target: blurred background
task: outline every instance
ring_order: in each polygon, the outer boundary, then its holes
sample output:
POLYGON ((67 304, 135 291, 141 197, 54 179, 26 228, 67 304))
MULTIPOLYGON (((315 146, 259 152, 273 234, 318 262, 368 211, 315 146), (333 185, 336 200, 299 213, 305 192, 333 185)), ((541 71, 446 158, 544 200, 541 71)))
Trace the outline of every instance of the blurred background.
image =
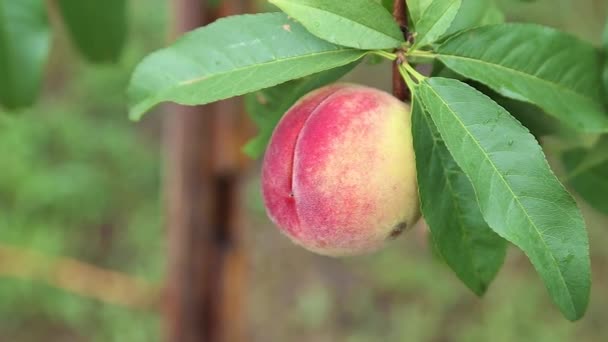
MULTIPOLYGON (((139 123, 128 121, 125 92, 132 69, 145 55, 166 45, 172 16, 167 0, 131 0, 129 7, 129 38, 119 63, 110 65, 92 65, 79 58, 64 34, 56 33, 42 96, 32 108, 16 112, 0 111, 0 318, 0 342, 49 341, 158 341, 163 339, 161 296, 166 270, 166 240, 162 204, 161 108, 139 123)), ((318 257, 292 244, 274 228, 264 214, 259 191, 259 161, 252 162, 244 174, 239 198, 245 213, 240 219, 244 251, 244 274, 245 302, 244 329, 247 341, 552 341, 608 341, 608 290, 608 219, 580 201, 588 223, 592 255, 593 285, 589 310, 581 322, 569 323, 552 304, 538 276, 522 253, 511 247, 505 265, 483 299, 476 298, 434 254, 422 229, 411 231, 374 255, 344 259, 318 257)), ((531 21, 563 29, 598 45, 608 9, 607 0, 500 0, 509 21, 531 21)), ((390 86, 390 65, 361 64, 347 79, 389 90, 390 86)))

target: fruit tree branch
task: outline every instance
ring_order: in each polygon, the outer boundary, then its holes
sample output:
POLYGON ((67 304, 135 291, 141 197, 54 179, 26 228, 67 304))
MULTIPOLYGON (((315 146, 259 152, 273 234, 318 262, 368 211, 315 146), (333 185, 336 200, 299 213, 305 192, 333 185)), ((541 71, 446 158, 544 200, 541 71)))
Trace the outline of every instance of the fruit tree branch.
POLYGON ((31 250, 0 244, 0 277, 8 277, 36 281, 86 297, 113 304, 133 309, 146 310, 157 310, 160 288, 143 279, 112 270, 106 269, 71 258, 61 257, 51 257, 31 250))
MULTIPOLYGON (((393 95, 403 101, 407 101, 411 100, 411 90, 408 88, 399 71, 399 64, 403 62, 399 57, 393 64, 393 95)), ((393 5, 393 17, 401 29, 406 40, 407 40, 408 29, 407 12, 408 12, 406 0, 394 0, 393 5)))

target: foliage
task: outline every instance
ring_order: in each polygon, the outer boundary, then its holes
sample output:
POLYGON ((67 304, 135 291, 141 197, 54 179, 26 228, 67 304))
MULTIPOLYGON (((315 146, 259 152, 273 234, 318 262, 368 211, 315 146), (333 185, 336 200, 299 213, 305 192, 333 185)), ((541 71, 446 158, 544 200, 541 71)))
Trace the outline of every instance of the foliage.
MULTIPOLYGON (((31 106, 35 101, 42 86, 51 46, 52 28, 50 22, 47 7, 53 3, 42 0, 26 0, 20 1, 0 0, 0 105, 12 110, 31 106)), ((102 2, 71 0, 59 0, 57 4, 65 25, 78 48, 87 59, 94 62, 117 62, 122 51, 127 34, 127 0, 110 0, 102 2)))
POLYGON ((280 0, 269 0, 287 14, 297 19, 308 31, 321 38, 335 44, 360 49, 380 49, 397 48, 405 41, 400 29, 386 10, 373 1, 365 0, 351 0, 348 6, 332 0, 304 0, 300 1, 280 0))
POLYGON ((11 109, 32 105, 41 87, 42 74, 50 46, 50 34, 43 0, 26 0, 22 1, 2 0, 0 4, 0 81, 0 103, 11 109))
MULTIPOLYGON (((429 4, 426 6, 420 5, 421 9, 423 9, 418 18, 413 18, 413 24, 415 31, 415 42, 411 49, 415 49, 417 47, 424 46, 437 41, 442 35, 448 31, 460 8, 461 4, 461 0, 436 0, 431 2, 425 1, 421 2, 429 4)), ((416 3, 418 1, 413 1, 412 4, 416 3)))
MULTIPOLYGON (((402 53, 400 72, 414 95, 414 130, 422 208, 438 251, 461 279, 477 294, 482 295, 502 263, 504 238, 524 251, 543 280, 550 296, 566 318, 576 320, 583 316, 588 303, 590 283, 590 265, 587 233, 581 213, 573 199, 550 169, 541 148, 530 132, 505 109, 481 92, 460 81, 476 81, 492 90, 491 95, 529 103, 569 128, 582 134, 607 132, 608 122, 600 76, 602 68, 596 48, 580 39, 551 28, 528 24, 501 24, 504 17, 492 1, 440 0, 408 0, 412 40, 398 35, 398 29, 381 2, 372 0, 357 0, 354 4, 321 0, 272 0, 276 5, 302 25, 281 14, 264 14, 232 17, 193 31, 173 45, 146 58, 135 71, 130 88, 132 117, 136 118, 160 101, 173 101, 185 104, 201 104, 254 91, 269 92, 268 87, 347 64, 372 53, 395 61, 402 53), (424 77, 411 64, 431 63, 451 70, 450 78, 424 77), (240 46, 247 46, 247 54, 236 52, 240 46), (449 198, 439 184, 451 189, 449 198)), ((264 104, 269 108, 265 120, 259 106, 250 106, 254 119, 261 124, 262 137, 247 147, 250 155, 259 155, 271 129, 290 100, 283 103, 275 96, 276 104, 264 104)), ((290 93, 294 98, 300 95, 294 87, 290 93)))
POLYGON ((83 55, 92 62, 117 62, 123 49, 127 33, 127 0, 107 0, 102 2, 71 0, 59 0, 57 3, 64 22, 75 44, 83 55))
POLYGON ((351 63, 363 57, 367 51, 345 48, 327 42, 307 33, 302 25, 280 13, 267 13, 263 14, 235 16, 219 20, 209 25, 203 30, 196 30, 187 34, 170 47, 151 54, 135 70, 129 91, 131 102, 130 116, 136 119, 153 106, 163 101, 172 101, 182 104, 203 104, 254 91, 351 63), (244 29, 248 27, 256 29, 244 29))
POLYGON ((417 132, 418 139, 414 141, 416 151, 426 151, 418 154, 417 169, 418 176, 421 199, 421 209, 432 232, 431 236, 438 252, 473 292, 479 295, 483 294, 503 264, 507 245, 505 241, 492 231, 484 219, 475 198, 476 194, 466 175, 454 160, 432 121, 418 100, 414 104, 412 116, 413 131, 417 132), (432 212, 438 212, 452 220, 444 220, 432 212), (443 196, 431 196, 440 192, 443 196))
MULTIPOLYGON (((131 17, 134 21, 133 34, 138 38, 124 50, 120 64, 99 66, 83 63, 63 49, 56 49, 48 64, 49 84, 40 101, 31 108, 8 112, 0 110, 0 149, 5 152, 0 160, 0 308, 0 340, 15 341, 159 341, 159 317, 156 311, 134 309, 81 296, 67 289, 58 289, 31 277, 15 277, 6 270, 24 267, 15 259, 2 254, 3 247, 32 252, 52 260, 60 256, 100 268, 116 271, 128 277, 142 278, 152 286, 157 287, 164 274, 159 186, 160 163, 155 136, 139 131, 126 119, 125 96, 120 90, 125 88, 134 63, 146 52, 159 47, 164 37, 164 13, 162 0, 140 2, 131 17)), ((55 40, 60 46, 66 42, 56 35, 55 40)), ((43 273, 47 272, 43 265, 34 265, 43 273)), ((20 73, 26 75, 27 67, 20 67, 20 73)), ((7 80, 0 78, 0 84, 7 80)))
POLYGON ((531 24, 506 24, 476 28, 455 35, 437 47, 437 58, 449 68, 466 77, 483 83, 505 96, 537 105, 566 124, 578 130, 592 132, 605 132, 608 128, 608 120, 602 102, 599 58, 596 51, 592 45, 553 29, 531 24), (555 53, 559 51, 573 51, 578 53, 555 53))
MULTIPOLYGON (((588 239, 584 223, 575 202, 549 168, 538 142, 550 134, 562 139, 564 133, 595 144, 567 146, 560 157, 565 167, 564 183, 598 211, 607 212, 605 197, 607 168, 606 150, 608 71, 608 24, 601 48, 591 45, 601 41, 581 29, 576 37, 542 25, 503 22, 505 17, 493 0, 409 0, 410 36, 403 36, 390 16, 391 1, 361 0, 345 2, 322 0, 273 0, 285 12, 230 17, 194 31, 143 60, 133 74, 129 90, 131 116, 136 119, 164 100, 196 105, 244 94, 251 115, 261 133, 244 148, 250 156, 260 156, 281 114, 306 92, 339 79, 365 57, 397 59, 396 49, 406 57, 399 71, 413 92, 413 123, 422 208, 437 254, 476 295, 483 295, 503 264, 507 241, 520 248, 529 258, 564 317, 575 321, 586 311, 590 285, 588 239), (433 77, 423 76, 413 67, 432 62, 433 77)), ((57 10, 74 44, 87 59, 96 62, 116 62, 123 55, 129 62, 115 67, 119 77, 105 69, 90 72, 105 81, 89 89, 86 79, 71 85, 70 97, 79 104, 59 106, 52 101, 17 116, 2 113, 0 145, 10 151, 0 161, 0 242, 35 249, 49 255, 70 255, 107 267, 157 280, 161 273, 158 207, 158 159, 112 115, 121 115, 122 96, 115 90, 123 88, 131 61, 143 52, 122 51, 127 33, 126 0, 112 0, 101 6, 77 1, 59 0, 57 10), (92 93, 104 99, 100 107, 87 103, 92 93), (115 236, 110 248, 100 245, 108 233, 115 236), (97 116, 83 116, 84 111, 104 114, 97 116)), ((1 336, 17 331, 26 334, 31 322, 41 317, 70 326, 72 335, 88 335, 94 329, 96 340, 152 340, 156 318, 154 312, 135 315, 126 309, 105 305, 28 281, 3 279, 0 285, 1 336)), ((53 32, 43 0, 0 0, 0 103, 8 110, 32 105, 42 86, 53 32)), ((424 267, 401 256, 382 263, 382 255, 371 279, 395 294, 415 286, 416 295, 427 292, 456 307, 456 295, 424 267)), ((489 313, 489 327, 456 331, 457 338, 487 340, 502 329, 497 322, 511 321, 513 329, 503 328, 505 336, 538 340, 557 333, 549 329, 541 334, 531 329, 540 303, 537 285, 518 285, 515 297, 530 308, 521 320, 516 313, 489 313)), ((296 303, 296 311, 313 326, 320 326, 332 312, 326 292, 308 295, 296 303)), ((423 340, 431 326, 443 323, 436 317, 407 316, 411 308, 404 304, 392 312, 395 322, 406 316, 419 318, 399 326, 423 340)), ((552 0, 538 0, 520 7, 529 12, 548 4, 557 11, 552 0)), ((510 302, 511 286, 499 285, 496 295, 510 302)), ((385 325, 372 319, 366 322, 381 334, 385 325)), ((429 303, 409 300, 415 312, 429 303)), ((365 340, 369 332, 353 333, 352 340, 365 340)), ((352 305, 372 310, 376 306, 358 302, 352 305)), ((160 31, 154 22, 146 33, 156 34, 160 31)), ((401 332, 394 330, 387 339, 397 339, 401 332)), ((361 295, 359 301, 374 300, 371 295, 361 295)), ((542 19, 546 25, 561 16, 542 19)), ((148 35, 140 35, 138 41, 145 44, 148 35)))
MULTIPOLYGON (((82 260, 112 269, 139 275, 157 283, 161 275, 162 256, 159 252, 160 220, 158 216, 158 159, 123 126, 61 111, 52 111, 34 121, 31 116, 37 113, 25 113, 20 118, 5 119, 0 126, 0 145, 12 152, 0 159, 0 227, 0 240, 4 244, 39 251, 47 255, 77 256, 82 260), (151 171, 143 173, 137 171, 141 166, 151 171)), ((114 330, 121 319, 132 315, 128 310, 79 298, 75 295, 26 280, 10 280, 3 278, 0 283, 1 317, 9 317, 16 323, 45 318, 72 327, 81 335, 87 336, 92 329, 97 330, 93 337, 101 341, 116 340, 114 330), (108 312, 109 316, 92 314, 97 310, 108 312)), ((154 336, 156 332, 148 329, 157 320, 154 314, 148 313, 140 316, 144 329, 135 324, 123 328, 124 333, 154 336)), ((0 336, 9 332, 12 324, 0 328, 0 336)))
MULTIPOLYGON (((420 99, 454 159, 468 176, 475 191, 480 208, 486 221, 498 234, 523 250, 528 256, 547 285, 548 290, 566 317, 572 320, 580 318, 587 307, 590 272, 588 242, 583 219, 574 201, 550 170, 540 147, 531 134, 505 110, 479 92, 457 80, 438 78, 430 78, 419 85, 420 99)), ((430 195, 437 196, 442 193, 435 192, 430 195)), ((428 151, 417 151, 418 155, 428 151)))
POLYGON ((589 203, 602 212, 608 214, 608 203, 605 199, 605 195, 608 190, 608 179, 605 178, 608 173, 608 156, 606 152, 608 149, 608 136, 603 136, 596 144, 589 148, 581 147, 566 151, 563 155, 564 164, 568 173, 567 176, 568 181, 581 196, 589 203))

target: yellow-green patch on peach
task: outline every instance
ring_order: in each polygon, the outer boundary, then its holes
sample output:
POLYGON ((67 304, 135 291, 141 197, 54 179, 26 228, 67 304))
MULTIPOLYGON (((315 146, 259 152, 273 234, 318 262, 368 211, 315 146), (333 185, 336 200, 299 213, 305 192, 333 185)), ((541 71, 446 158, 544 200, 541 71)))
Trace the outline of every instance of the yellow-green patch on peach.
POLYGON ((412 226, 419 217, 414 151, 412 144, 409 107, 389 94, 372 88, 350 84, 336 84, 319 89, 305 96, 288 111, 277 126, 268 147, 263 163, 262 180, 264 200, 269 216, 278 227, 297 244, 317 253, 335 256, 359 254, 376 250, 406 227, 412 226))

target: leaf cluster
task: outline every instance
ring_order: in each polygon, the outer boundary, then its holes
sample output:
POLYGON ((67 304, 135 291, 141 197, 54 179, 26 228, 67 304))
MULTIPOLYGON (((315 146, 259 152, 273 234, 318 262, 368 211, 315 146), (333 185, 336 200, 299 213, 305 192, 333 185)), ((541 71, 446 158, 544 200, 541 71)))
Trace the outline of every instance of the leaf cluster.
MULTIPOLYGON (((245 148, 249 155, 260 156, 281 114, 304 93, 336 80, 367 55, 399 62, 399 71, 413 93, 412 131, 416 154, 421 207, 437 251, 456 274, 474 293, 482 295, 503 264, 507 243, 513 244, 525 253, 542 279, 550 296, 566 318, 573 321, 582 317, 588 304, 590 284, 590 265, 588 239, 584 221, 575 201, 550 168, 539 142, 542 136, 559 132, 600 136, 608 131, 608 120, 603 82, 608 84, 606 67, 597 48, 586 42, 552 28, 533 24, 504 23, 504 16, 492 0, 408 0, 410 33, 407 40, 387 10, 387 2, 371 0, 336 1, 330 0, 269 0, 284 12, 228 17, 187 34, 174 44, 145 58, 134 72, 129 90, 131 117, 137 119, 159 102, 170 101, 188 105, 203 104, 248 93, 247 104, 254 120, 260 127, 260 135, 245 148), (420 74, 415 67, 426 62, 435 66, 430 77, 420 74)), ((607 211, 597 189, 606 187, 607 158, 600 152, 606 140, 599 138, 597 145, 590 149, 570 151, 564 155, 571 183, 590 201, 607 211)))
POLYGON ((77 50, 89 61, 96 63, 113 63, 118 61, 127 37, 127 0, 84 1, 74 0, 59 0, 55 2, 42 0, 0 0, 0 104, 8 109, 17 109, 33 105, 41 89, 52 43, 54 29, 49 18, 56 3, 56 12, 77 50))

